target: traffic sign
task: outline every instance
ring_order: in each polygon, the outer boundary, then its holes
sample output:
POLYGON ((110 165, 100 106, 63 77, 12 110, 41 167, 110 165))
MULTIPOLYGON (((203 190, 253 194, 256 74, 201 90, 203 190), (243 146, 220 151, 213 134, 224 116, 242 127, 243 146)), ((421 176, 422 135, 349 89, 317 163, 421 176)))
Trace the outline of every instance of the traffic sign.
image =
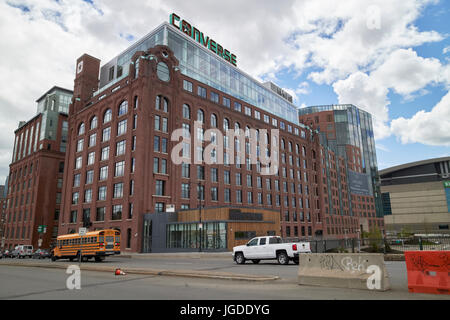
POLYGON ((79 235, 81 236, 85 236, 87 231, 87 228, 79 228, 79 235))
POLYGON ((48 226, 44 225, 39 225, 38 228, 38 233, 45 233, 46 231, 46 227, 48 226))

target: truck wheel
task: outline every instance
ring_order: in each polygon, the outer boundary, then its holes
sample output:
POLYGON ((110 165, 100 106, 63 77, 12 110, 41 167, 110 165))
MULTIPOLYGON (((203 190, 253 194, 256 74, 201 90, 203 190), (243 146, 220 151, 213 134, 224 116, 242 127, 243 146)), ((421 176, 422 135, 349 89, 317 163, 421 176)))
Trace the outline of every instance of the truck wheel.
POLYGON ((246 260, 244 257, 245 256, 241 253, 237 253, 235 259, 237 264, 244 264, 246 260))
POLYGON ((299 259, 297 258, 293 260, 296 265, 299 265, 299 259))
POLYGON ((287 265, 289 262, 289 258, 285 252, 279 252, 277 255, 277 259, 279 264, 283 265, 287 265))
POLYGON ((255 264, 257 264, 261 261, 259 259, 255 259, 251 261, 255 264))

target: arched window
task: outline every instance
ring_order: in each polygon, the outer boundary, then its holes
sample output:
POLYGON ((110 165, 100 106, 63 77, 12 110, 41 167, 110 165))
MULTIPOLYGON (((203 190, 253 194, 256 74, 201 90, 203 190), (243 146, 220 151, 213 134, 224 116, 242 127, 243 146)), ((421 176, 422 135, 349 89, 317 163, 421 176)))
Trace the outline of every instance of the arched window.
POLYGON ((90 128, 91 130, 97 128, 98 120, 98 119, 95 115, 91 120, 90 124, 90 128))
POLYGON ((304 146, 302 146, 302 155, 305 156, 306 156, 306 147, 304 146))
POLYGON ((103 119, 103 123, 107 123, 111 121, 112 117, 112 113, 111 109, 107 109, 104 114, 103 119))
POLYGON ((182 112, 183 114, 183 118, 188 119, 190 119, 190 108, 187 104, 183 104, 182 112))
POLYGON ((270 137, 268 133, 266 133, 265 136, 265 141, 263 141, 267 144, 269 144, 270 140, 270 137))
POLYGON ((212 114, 211 117, 211 127, 216 128, 217 126, 217 116, 214 114, 212 114))
POLYGON ((138 96, 135 96, 134 99, 134 109, 137 109, 138 107, 138 103, 139 101, 138 96))
POLYGON ((281 141, 281 149, 284 150, 285 148, 285 141, 283 138, 281 141))
POLYGON ((85 132, 85 124, 83 123, 81 123, 78 130, 78 135, 84 134, 85 132))
POLYGON ((161 98, 158 94, 156 97, 155 104, 155 109, 160 110, 161 98))
POLYGON ((237 133, 238 132, 240 128, 240 125, 237 121, 235 124, 235 132, 237 133))
POLYGON ((204 123, 204 113, 200 108, 197 113, 197 121, 202 122, 200 123, 204 123))
POLYGON ((224 131, 230 130, 229 129, 229 120, 226 118, 224 118, 223 123, 223 127, 224 131))
POLYGON ((289 152, 292 152, 292 142, 289 142, 288 146, 289 148, 289 152))
POLYGON ((161 109, 165 112, 168 112, 168 107, 169 103, 168 99, 164 97, 163 100, 163 109, 161 109))
POLYGON ((251 138, 250 127, 248 126, 247 125, 245 131, 245 135, 247 138, 251 138))
POLYGON ((125 115, 128 111, 128 103, 126 100, 122 102, 119 107, 118 112, 118 116, 120 116, 125 115))

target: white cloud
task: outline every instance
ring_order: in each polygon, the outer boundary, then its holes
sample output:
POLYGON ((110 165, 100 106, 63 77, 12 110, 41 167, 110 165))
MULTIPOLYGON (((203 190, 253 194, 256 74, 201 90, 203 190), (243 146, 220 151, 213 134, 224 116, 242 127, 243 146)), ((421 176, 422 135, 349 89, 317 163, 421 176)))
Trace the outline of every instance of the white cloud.
POLYGON ((446 54, 450 52, 450 46, 448 46, 443 49, 443 54, 446 54))
POLYGON ((387 98, 388 91, 386 87, 379 86, 379 84, 366 74, 362 72, 356 72, 348 77, 347 79, 338 81, 333 85, 334 90, 338 96, 339 104, 353 104, 362 109, 372 114, 374 131, 376 139, 382 139, 388 137, 390 134, 390 130, 387 124, 388 118, 388 108, 389 102, 387 98))
MULTIPOLYGON (((335 84, 339 99, 347 103, 360 104, 372 112, 377 120, 376 131, 379 138, 385 136, 388 101, 383 98, 386 88, 379 89, 372 73, 386 61, 394 52, 426 43, 440 41, 443 37, 434 31, 421 32, 413 24, 426 6, 435 0, 375 0, 368 2, 357 0, 340 1, 330 0, 312 0, 304 1, 286 0, 279 2, 253 0, 220 2, 207 0, 179 1, 171 0, 127 0, 95 0, 93 5, 84 1, 55 0, 1 0, 0 5, 0 46, 2 50, 2 58, 0 62, 0 120, 0 127, 5 134, 0 138, 0 151, 2 155, 12 151, 14 136, 13 132, 20 120, 29 120, 36 112, 35 99, 54 85, 72 88, 76 59, 84 53, 97 57, 105 63, 122 51, 130 44, 122 35, 131 35, 138 40, 167 19, 170 13, 175 12, 238 55, 238 67, 257 78, 267 75, 276 80, 277 71, 288 68, 298 75, 313 70, 308 76, 313 82, 335 84), (380 29, 367 28, 367 11, 370 5, 380 9, 380 29), (361 89, 361 93, 352 92, 352 87, 361 89), (359 78, 369 87, 356 83, 359 78), (375 98, 374 103, 370 97, 373 93, 375 98), (362 76, 359 72, 366 73, 367 77, 362 76)), ((414 84, 410 83, 404 87, 396 81, 394 84, 383 84, 384 88, 391 85, 400 92, 407 92, 414 89, 414 84)), ((0 161, 0 181, 7 175, 9 160, 2 157, 0 161)), ((293 90, 294 96, 308 94, 309 86, 303 83, 293 90)), ((431 68, 434 63, 429 59, 420 62, 431 68)), ((448 78, 448 67, 438 81, 448 78)), ((422 58, 410 55, 411 60, 417 61, 422 58)), ((393 73, 400 79, 400 73, 393 73)))
POLYGON ((450 91, 441 100, 429 113, 423 110, 418 112, 412 117, 409 120, 402 117, 394 120, 391 123, 392 133, 398 137, 403 144, 410 143, 419 143, 438 146, 450 146, 450 91))
POLYGON ((443 69, 443 68, 439 60, 434 58, 423 58, 418 56, 416 52, 411 49, 400 49, 393 52, 383 64, 376 70, 372 74, 372 75, 380 85, 394 89, 396 93, 405 96, 407 96, 425 87, 430 84, 437 84, 440 80, 440 75, 443 69))

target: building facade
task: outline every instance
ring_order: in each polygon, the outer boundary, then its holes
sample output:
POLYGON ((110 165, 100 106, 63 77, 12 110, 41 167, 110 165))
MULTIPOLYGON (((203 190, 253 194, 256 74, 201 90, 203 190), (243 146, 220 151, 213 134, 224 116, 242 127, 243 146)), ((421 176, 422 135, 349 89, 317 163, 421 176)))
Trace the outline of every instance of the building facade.
POLYGON ((385 169, 380 171, 381 185, 381 190, 383 198, 384 217, 387 232, 395 234, 401 232, 420 234, 450 234, 450 157, 430 159, 401 165, 385 169))
POLYGON ((36 116, 27 122, 21 122, 15 133, 15 140, 12 160, 10 166, 10 173, 8 177, 5 216, 5 247, 11 249, 20 244, 33 245, 36 249, 40 244, 42 248, 50 248, 58 233, 58 221, 59 217, 63 182, 64 156, 67 145, 67 133, 68 127, 67 114, 73 91, 57 87, 53 87, 36 101, 38 105, 36 116))
MULTIPOLYGON (((92 222, 92 229, 114 228, 122 232, 122 251, 139 252, 147 251, 148 217, 153 214, 158 215, 198 208, 200 199, 205 210, 220 207, 251 207, 276 211, 279 215, 281 236, 289 238, 315 239, 357 237, 361 216, 348 209, 352 200, 348 185, 347 158, 321 140, 321 133, 312 126, 300 122, 297 109, 288 95, 275 85, 262 84, 217 55, 217 47, 203 45, 172 23, 165 23, 101 67, 98 59, 85 54, 77 60, 73 102, 69 111, 69 142, 65 160, 64 182, 59 234, 78 232, 84 221, 92 222), (265 174, 264 165, 247 156, 251 148, 259 156, 265 155, 277 160, 279 169, 270 174, 265 174), (223 147, 223 163, 219 151, 207 149, 211 144, 223 147), (204 161, 207 153, 213 161, 193 162, 194 157, 204 161), (341 207, 342 196, 347 196, 346 207, 341 207), (172 138, 177 129, 182 129, 182 134, 172 138), (207 136, 209 129, 216 129, 215 133, 207 136), (228 132, 235 132, 237 136, 227 137, 228 132)), ((366 214, 376 212, 374 205, 367 200, 366 214)))
POLYGON ((364 111, 352 105, 331 105, 329 106, 316 106, 299 109, 300 121, 317 129, 320 133, 320 140, 325 149, 330 150, 335 154, 327 156, 323 170, 326 177, 325 187, 328 186, 327 193, 324 189, 324 196, 328 198, 333 217, 345 216, 357 217, 359 221, 359 229, 361 233, 377 229, 384 231, 384 224, 377 162, 371 115, 364 111), (339 170, 331 171, 336 165, 339 161, 339 170))

